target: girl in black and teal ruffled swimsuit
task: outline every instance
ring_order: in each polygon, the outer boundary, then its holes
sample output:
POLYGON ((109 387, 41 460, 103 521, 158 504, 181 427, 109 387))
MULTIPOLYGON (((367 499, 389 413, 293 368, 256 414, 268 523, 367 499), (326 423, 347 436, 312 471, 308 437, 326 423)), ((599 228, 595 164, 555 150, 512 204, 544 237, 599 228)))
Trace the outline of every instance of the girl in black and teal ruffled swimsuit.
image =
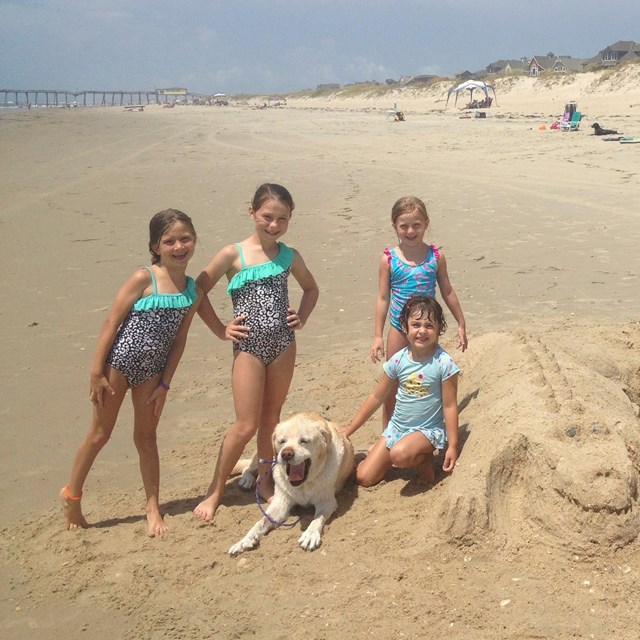
POLYGON ((295 340, 294 330, 287 323, 289 308, 287 281, 295 255, 294 251, 283 243, 278 243, 279 252, 274 259, 264 263, 250 266, 246 264, 241 243, 236 244, 242 268, 230 281, 227 290, 232 297, 234 316, 245 318, 251 326, 248 334, 241 340, 234 343, 234 351, 242 351, 250 353, 260 359, 266 366, 270 364, 295 340))
POLYGON ((83 485, 97 455, 110 437, 126 392, 130 388, 134 411, 134 438, 139 455, 141 472, 147 498, 146 511, 148 536, 163 534, 167 529, 159 509, 159 458, 156 439, 157 426, 171 381, 184 349, 189 326, 202 297, 202 292, 185 272, 195 249, 196 233, 190 218, 182 212, 174 209, 167 209, 156 214, 151 221, 149 247, 152 265, 138 270, 127 280, 118 293, 99 336, 90 376, 90 398, 94 406, 93 417, 89 431, 77 452, 68 484, 59 492, 67 529, 87 528, 88 524, 81 509, 81 501, 83 485))
POLYGON ((218 318, 206 296, 198 312, 214 333, 233 342, 234 354, 232 381, 236 420, 221 446, 213 478, 204 500, 193 510, 197 518, 211 520, 222 500, 225 484, 249 440, 257 433, 259 474, 265 477, 260 486, 261 497, 268 500, 273 494, 272 480, 268 472, 273 453, 271 437, 287 395, 293 374, 296 354, 295 332, 304 326, 317 301, 318 288, 314 278, 298 252, 278 241, 287 231, 294 207, 293 199, 287 189, 277 184, 267 183, 257 189, 248 212, 255 225, 254 233, 242 242, 228 245, 219 252, 198 278, 198 283, 206 293, 224 276, 229 280, 228 291, 231 295, 234 308, 234 320, 225 327, 218 318), (288 274, 293 275, 303 292, 298 311, 291 308, 288 295, 288 274))

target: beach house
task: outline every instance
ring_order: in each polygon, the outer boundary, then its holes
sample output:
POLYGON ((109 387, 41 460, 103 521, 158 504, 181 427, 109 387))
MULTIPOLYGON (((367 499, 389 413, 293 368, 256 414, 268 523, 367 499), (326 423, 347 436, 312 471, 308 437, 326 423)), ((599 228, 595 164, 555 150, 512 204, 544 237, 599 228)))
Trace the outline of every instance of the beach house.
POLYGON ((620 63, 640 60, 640 43, 632 41, 618 41, 600 51, 596 56, 583 62, 585 66, 594 64, 603 67, 607 67, 614 66, 620 63))
POLYGON ((525 57, 520 59, 500 60, 490 63, 485 69, 486 74, 491 75, 509 75, 523 73, 527 73, 529 66, 529 59, 525 57))
POLYGON ((534 56, 528 64, 528 74, 531 76, 540 76, 543 72, 564 73, 582 71, 585 60, 568 56, 559 56, 552 54, 553 55, 534 56))

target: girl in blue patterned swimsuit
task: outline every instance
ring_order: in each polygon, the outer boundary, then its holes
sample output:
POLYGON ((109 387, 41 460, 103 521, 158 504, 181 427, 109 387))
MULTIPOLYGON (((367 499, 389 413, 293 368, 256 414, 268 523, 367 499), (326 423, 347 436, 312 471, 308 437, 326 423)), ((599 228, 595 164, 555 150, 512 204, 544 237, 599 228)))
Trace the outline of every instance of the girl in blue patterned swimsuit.
POLYGON ((199 311, 202 318, 215 334, 233 341, 234 357, 231 382, 237 419, 221 445, 212 481, 203 500, 194 510, 195 517, 211 521, 223 497, 225 484, 248 442, 256 433, 260 476, 265 475, 260 487, 263 498, 268 499, 273 495, 272 477, 267 473, 273 453, 271 437, 280 415, 292 379, 296 355, 295 332, 303 327, 316 304, 318 293, 316 282, 299 253, 278 241, 287 231, 294 207, 290 193, 280 185, 268 183, 258 187, 249 209, 249 215, 255 225, 253 234, 241 242, 224 247, 199 276, 198 282, 206 293, 225 275, 228 281, 228 292, 232 298, 235 319, 226 328, 222 325, 206 297, 199 311), (289 303, 287 281, 291 273, 303 291, 297 312, 289 303))
MULTIPOLYGON (((388 331, 386 354, 387 359, 408 345, 407 336, 400 325, 400 312, 411 295, 418 293, 435 298, 437 284, 441 296, 457 322, 458 346, 464 351, 467 347, 466 324, 459 301, 450 281, 444 254, 436 246, 424 243, 424 236, 429 226, 429 219, 425 204, 419 198, 408 196, 399 199, 393 206, 391 215, 392 225, 398 238, 398 245, 393 249, 385 249, 379 261, 379 288, 375 308, 375 335, 369 354, 374 363, 385 357, 383 334, 386 317, 389 313, 390 326, 388 331)), ((385 429, 393 412, 395 396, 390 394, 383 408, 383 427, 385 429)))
POLYGON ((149 247, 152 265, 135 271, 120 289, 100 333, 90 375, 90 399, 94 405, 93 418, 88 434, 77 452, 69 482, 60 492, 67 529, 87 528, 88 524, 82 512, 80 503, 84 483, 96 457, 110 437, 126 392, 130 387, 134 411, 134 439, 139 455, 141 473, 146 494, 146 514, 149 537, 161 534, 167 530, 159 508, 159 459, 156 437, 156 430, 170 384, 184 350, 188 330, 202 296, 194 281, 184 273, 195 249, 196 233, 190 218, 184 212, 168 208, 151 219, 149 247))
POLYGON ((448 443, 443 463, 444 472, 453 471, 459 454, 457 387, 459 369, 451 357, 439 344, 439 337, 446 329, 442 308, 434 298, 415 294, 408 300, 400 314, 400 322, 409 344, 385 361, 383 377, 344 432, 348 437, 364 424, 397 388, 395 408, 387 428, 370 448, 366 457, 356 468, 356 481, 363 486, 370 486, 381 481, 392 465, 401 468, 417 468, 419 480, 426 484, 434 481, 433 455, 448 443))

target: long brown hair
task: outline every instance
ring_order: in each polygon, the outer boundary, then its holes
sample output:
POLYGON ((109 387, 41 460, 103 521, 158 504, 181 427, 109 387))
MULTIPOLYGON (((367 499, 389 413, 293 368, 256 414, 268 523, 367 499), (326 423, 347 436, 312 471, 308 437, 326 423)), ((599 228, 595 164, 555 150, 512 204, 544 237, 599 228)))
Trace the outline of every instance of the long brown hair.
POLYGON ((197 235, 191 219, 186 213, 176 209, 170 208, 159 212, 154 215, 149 224, 149 249, 152 264, 158 264, 160 260, 160 256, 154 251, 154 247, 157 246, 166 230, 177 222, 182 222, 187 226, 196 239, 197 235))

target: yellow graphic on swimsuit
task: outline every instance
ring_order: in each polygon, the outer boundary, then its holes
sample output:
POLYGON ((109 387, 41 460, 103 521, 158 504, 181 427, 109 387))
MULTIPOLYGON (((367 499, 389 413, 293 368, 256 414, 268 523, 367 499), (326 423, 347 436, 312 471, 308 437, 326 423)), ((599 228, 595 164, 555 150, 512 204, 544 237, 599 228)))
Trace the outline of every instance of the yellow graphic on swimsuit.
POLYGON ((423 374, 411 373, 403 384, 402 387, 406 394, 418 397, 428 397, 430 390, 430 385, 424 386, 424 378, 423 374))

